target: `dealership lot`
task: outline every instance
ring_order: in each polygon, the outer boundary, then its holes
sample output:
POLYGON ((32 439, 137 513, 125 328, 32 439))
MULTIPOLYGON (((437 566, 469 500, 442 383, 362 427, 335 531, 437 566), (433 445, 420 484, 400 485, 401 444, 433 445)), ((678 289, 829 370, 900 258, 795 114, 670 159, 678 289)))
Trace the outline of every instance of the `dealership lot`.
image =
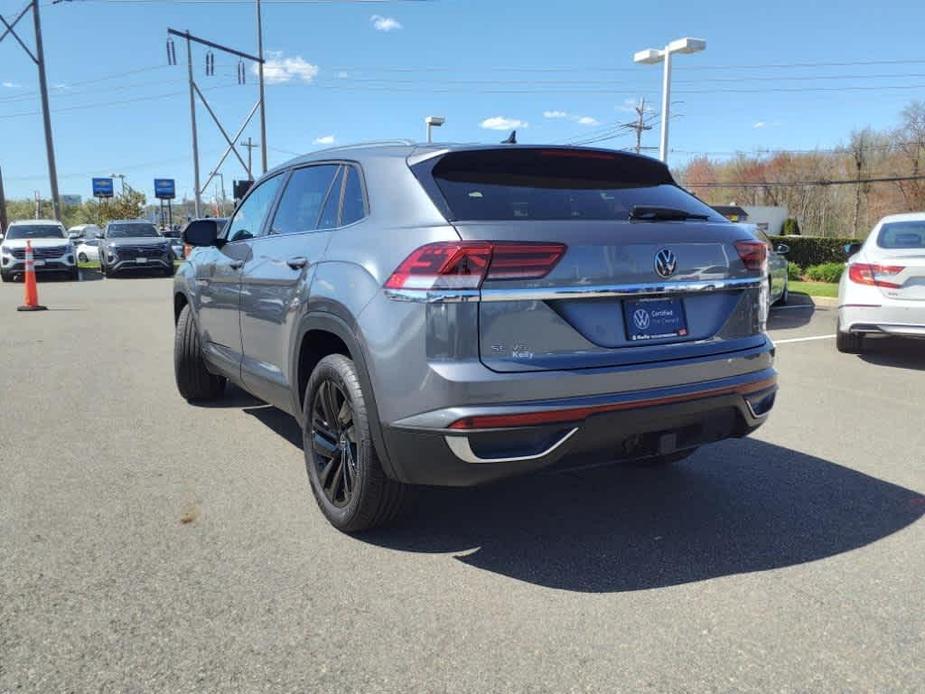
POLYGON ((672 469, 609 468, 534 476, 483 489, 428 491, 400 525, 355 539, 328 526, 311 499, 295 422, 237 390, 216 407, 190 407, 176 395, 172 371, 173 332, 169 280, 146 278, 40 284, 44 314, 18 315, 22 284, 0 286, 0 477, 0 691, 262 689, 343 691, 844 690, 913 691, 922 687, 925 551, 925 426, 925 351, 921 342, 875 341, 862 357, 836 353, 832 308, 790 307, 772 312, 771 332, 778 345, 781 391, 772 420, 751 439, 714 445, 672 469))

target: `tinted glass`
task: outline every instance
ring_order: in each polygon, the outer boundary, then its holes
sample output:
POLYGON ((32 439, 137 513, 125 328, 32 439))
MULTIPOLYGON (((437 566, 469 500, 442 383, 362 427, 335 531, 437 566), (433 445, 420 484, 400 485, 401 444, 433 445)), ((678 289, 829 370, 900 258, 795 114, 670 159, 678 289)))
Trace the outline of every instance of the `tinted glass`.
POLYGON ((21 239, 44 238, 65 238, 62 228, 55 225, 25 225, 21 226, 13 225, 8 228, 6 238, 7 240, 21 239))
POLYGON ((355 167, 351 166, 346 168, 346 179, 343 200, 343 207, 340 225, 345 226, 360 220, 366 215, 364 194, 358 170, 355 167))
POLYGON ((885 224, 881 229, 878 239, 878 244, 881 248, 890 249, 925 249, 925 221, 905 221, 885 224))
POLYGON ((468 150, 448 155, 435 166, 432 173, 449 209, 451 219, 468 220, 627 220, 633 207, 639 205, 671 208, 721 221, 722 217, 712 209, 674 184, 666 168, 660 163, 647 158, 615 153, 559 149, 468 150))
POLYGON ((272 226, 273 233, 288 234, 315 230, 327 195, 332 186, 333 180, 338 170, 338 165, 319 165, 294 170, 282 196, 272 226))
POLYGON ((330 229, 338 226, 338 215, 340 207, 340 202, 343 174, 345 167, 341 166, 338 170, 337 174, 331 187, 318 224, 318 229, 330 229))
POLYGON ((135 223, 112 223, 107 226, 106 233, 106 238, 130 238, 159 237, 160 235, 153 224, 135 223))
POLYGON ((225 228, 224 236, 229 242, 248 239, 260 235, 264 221, 275 198, 283 176, 279 174, 259 184, 241 204, 228 224, 225 228))

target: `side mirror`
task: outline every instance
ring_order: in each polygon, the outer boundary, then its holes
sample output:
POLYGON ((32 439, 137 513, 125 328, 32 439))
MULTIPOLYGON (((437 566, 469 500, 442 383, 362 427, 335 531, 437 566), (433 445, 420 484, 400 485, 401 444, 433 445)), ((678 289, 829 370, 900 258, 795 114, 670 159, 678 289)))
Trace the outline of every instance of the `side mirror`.
POLYGON ((193 247, 210 246, 216 245, 217 237, 217 233, 216 224, 210 220, 196 220, 189 223, 183 233, 183 239, 185 243, 193 247))
POLYGON ((852 256, 858 253, 861 249, 863 244, 858 242, 853 242, 845 245, 844 249, 846 256, 850 258, 852 256))
POLYGON ((775 249, 775 252, 780 255, 787 255, 790 251, 789 245, 785 244, 778 244, 775 249))

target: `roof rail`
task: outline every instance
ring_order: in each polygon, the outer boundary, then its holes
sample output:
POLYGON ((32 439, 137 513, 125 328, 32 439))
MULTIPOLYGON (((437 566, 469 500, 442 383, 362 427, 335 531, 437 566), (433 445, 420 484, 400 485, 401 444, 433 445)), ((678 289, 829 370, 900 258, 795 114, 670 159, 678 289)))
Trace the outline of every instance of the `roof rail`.
POLYGON ((377 146, 386 146, 390 145, 401 146, 413 146, 417 143, 408 139, 394 139, 392 140, 369 141, 342 145, 312 151, 305 154, 312 154, 312 155, 323 152, 346 150, 354 149, 377 146))

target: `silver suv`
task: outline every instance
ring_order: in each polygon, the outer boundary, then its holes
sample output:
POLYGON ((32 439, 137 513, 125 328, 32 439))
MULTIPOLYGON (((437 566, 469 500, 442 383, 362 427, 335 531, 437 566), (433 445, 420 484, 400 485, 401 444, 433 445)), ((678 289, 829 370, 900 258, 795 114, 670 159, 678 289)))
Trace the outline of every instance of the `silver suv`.
POLYGON ((11 222, 5 234, 0 239, 0 277, 4 283, 25 276, 27 244, 32 246, 35 275, 59 274, 75 281, 79 279, 79 271, 75 259, 74 248, 61 223, 55 220, 22 220, 11 222))
POLYGON ((351 533, 381 524, 396 516, 413 485, 475 485, 552 466, 628 459, 651 465, 681 460, 701 445, 750 433, 765 421, 777 390, 772 344, 764 332, 768 301, 767 246, 677 186, 665 165, 649 158, 605 150, 558 147, 389 144, 336 148, 296 159, 270 172, 255 184, 222 231, 191 222, 184 240, 195 248, 175 278, 175 373, 180 394, 191 402, 221 397, 227 379, 300 421, 309 479, 320 509, 335 527, 351 533))

